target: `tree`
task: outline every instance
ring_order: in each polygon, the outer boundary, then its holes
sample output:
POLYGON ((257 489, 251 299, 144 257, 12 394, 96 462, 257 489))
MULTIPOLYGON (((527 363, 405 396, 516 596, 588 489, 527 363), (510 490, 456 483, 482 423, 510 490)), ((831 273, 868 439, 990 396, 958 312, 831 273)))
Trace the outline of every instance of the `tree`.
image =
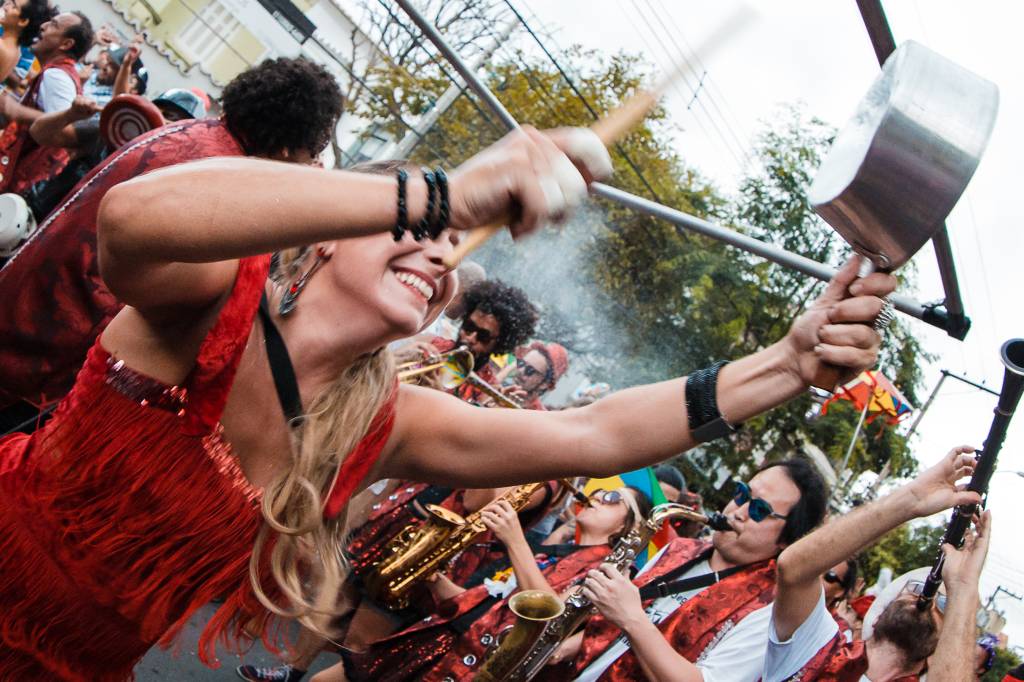
MULTIPOLYGON (((347 110, 361 116, 370 111, 375 118, 389 121, 404 133, 408 128, 403 122, 409 116, 425 111, 432 103, 433 88, 423 86, 429 82, 449 83, 448 76, 455 71, 430 49, 427 42, 398 8, 378 0, 357 0, 358 17, 344 45, 325 45, 317 38, 317 43, 330 54, 324 56, 327 64, 340 66, 344 73, 340 80, 347 110), (386 71, 401 81, 403 97, 396 97, 393 89, 381 85, 375 76, 386 71), (397 106, 400 98, 404 107, 397 106)), ((420 12, 440 31, 459 53, 469 57, 483 49, 484 43, 492 37, 495 24, 511 14, 501 0, 427 0, 419 4, 420 12)), ((335 130, 331 142, 336 165, 345 165, 335 130)))
MULTIPOLYGON (((572 363, 593 378, 619 388, 680 375, 715 361, 749 354, 782 337, 792 321, 821 288, 819 282, 613 203, 597 200, 559 232, 549 232, 512 246, 508 237, 497 238, 474 256, 495 276, 524 288, 543 310, 547 327, 541 332, 554 334, 573 351, 572 363)), ((665 109, 657 109, 613 150, 616 186, 704 218, 738 225, 749 234, 823 261, 839 263, 846 244, 812 212, 805 192, 834 132, 796 109, 785 110, 757 141, 753 168, 730 200, 681 160, 672 145, 672 123, 665 109)), ((603 55, 576 47, 563 56, 573 84, 549 64, 519 51, 504 50, 488 69, 487 83, 517 120, 543 127, 588 124, 652 79, 643 62, 629 54, 603 55)), ((805 396, 767 415, 751 420, 736 438, 709 444, 688 456, 687 479, 705 482, 698 490, 709 500, 719 495, 707 473, 722 467, 743 478, 763 459, 789 456, 811 442, 823 448, 837 468, 858 416, 840 406, 810 424, 805 417, 813 403, 805 396)), ((413 152, 413 162, 453 166, 506 133, 500 123, 468 95, 460 97, 428 132, 413 152)), ((372 74, 385 98, 365 99, 364 114, 378 120, 394 137, 404 133, 403 125, 390 116, 391 110, 421 112, 451 84, 445 76, 430 70, 411 76, 408 70, 388 66, 372 74)), ((914 470, 903 439, 879 423, 869 426, 850 459, 853 470, 877 469, 891 457, 897 477, 914 470)), ((898 322, 890 336, 901 340, 884 351, 886 372, 913 401, 919 376, 914 362, 921 350, 898 322)))
POLYGON ((862 554, 858 561, 862 574, 869 585, 875 580, 881 568, 887 566, 892 569, 893 575, 897 576, 919 567, 932 565, 938 553, 942 537, 945 530, 945 526, 922 523, 920 524, 905 524, 889 532, 862 554))
POLYGON ((1006 649, 997 649, 996 654, 995 661, 992 668, 981 678, 982 682, 1001 682, 1009 671, 1022 663, 1022 659, 1014 652, 1006 649))

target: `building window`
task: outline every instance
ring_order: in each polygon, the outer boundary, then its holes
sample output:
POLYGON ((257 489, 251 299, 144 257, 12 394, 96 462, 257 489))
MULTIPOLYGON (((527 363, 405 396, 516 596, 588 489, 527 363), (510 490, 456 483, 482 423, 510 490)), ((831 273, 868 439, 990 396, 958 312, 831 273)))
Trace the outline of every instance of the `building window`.
POLYGON ((375 125, 366 136, 361 136, 349 149, 345 154, 347 164, 355 164, 375 160, 381 151, 390 141, 389 137, 375 125))
POLYGON ((226 45, 240 25, 227 8, 216 0, 213 0, 200 11, 179 34, 178 42, 192 53, 195 62, 208 62, 216 52, 226 45))

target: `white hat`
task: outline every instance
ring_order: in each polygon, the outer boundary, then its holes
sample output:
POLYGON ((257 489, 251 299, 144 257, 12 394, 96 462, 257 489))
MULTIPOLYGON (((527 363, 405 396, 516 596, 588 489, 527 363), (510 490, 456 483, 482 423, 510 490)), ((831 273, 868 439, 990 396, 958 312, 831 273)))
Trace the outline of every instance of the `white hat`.
POLYGON ((25 201, 20 195, 12 193, 0 194, 0 256, 7 257, 14 253, 36 229, 36 220, 25 201))
POLYGON ((899 596, 908 582, 913 581, 925 581, 931 570, 929 566, 914 569, 894 579, 876 598, 863 618, 862 633, 861 639, 866 640, 872 637, 874 624, 885 608, 899 596))

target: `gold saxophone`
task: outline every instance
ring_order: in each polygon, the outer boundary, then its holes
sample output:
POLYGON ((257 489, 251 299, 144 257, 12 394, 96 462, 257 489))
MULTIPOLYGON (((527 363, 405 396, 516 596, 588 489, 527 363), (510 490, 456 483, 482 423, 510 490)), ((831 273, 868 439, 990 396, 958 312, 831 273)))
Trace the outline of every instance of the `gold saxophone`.
MULTIPOLYGON (((449 561, 472 544, 486 530, 479 510, 465 517, 442 507, 430 504, 425 506, 430 515, 423 524, 408 526, 388 542, 382 559, 366 578, 365 584, 368 595, 376 601, 390 609, 397 610, 408 606, 411 590, 437 572, 443 570, 449 561)), ((501 496, 517 512, 525 508, 533 495, 545 486, 546 481, 518 486, 501 496)), ((561 481, 563 487, 575 493, 575 488, 567 481, 561 481)))
MULTIPOLYGON (((582 593, 582 585, 578 585, 565 600, 563 608, 556 613, 551 600, 558 601, 557 597, 546 593, 549 599, 533 609, 533 613, 551 614, 547 618, 524 617, 514 609, 518 620, 499 640, 497 647, 491 652, 474 679, 475 682, 526 682, 538 674, 562 642, 577 632, 595 611, 591 603, 582 593)), ((683 518, 706 524, 717 530, 729 528, 727 519, 721 514, 704 515, 680 504, 669 503, 656 506, 639 526, 625 534, 616 544, 603 563, 625 574, 639 553, 647 547, 652 537, 659 531, 666 520, 673 518, 683 518)), ((540 597, 532 597, 531 602, 540 602, 540 597)))

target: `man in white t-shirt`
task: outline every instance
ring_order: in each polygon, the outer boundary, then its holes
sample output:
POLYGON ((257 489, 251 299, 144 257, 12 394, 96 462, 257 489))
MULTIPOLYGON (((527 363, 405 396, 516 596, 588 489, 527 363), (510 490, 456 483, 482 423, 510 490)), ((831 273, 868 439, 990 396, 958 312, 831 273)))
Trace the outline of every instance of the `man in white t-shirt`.
POLYGON ((43 69, 29 88, 20 103, 8 94, 0 94, 0 113, 8 126, 0 140, 0 191, 23 192, 37 182, 57 175, 67 163, 69 156, 63 148, 40 147, 29 135, 30 125, 45 114, 68 110, 81 90, 81 84, 77 72, 77 63, 91 47, 94 38, 90 20, 80 12, 60 13, 42 25, 39 35, 32 48, 43 69))
MULTIPOLYGON (((974 504, 981 501, 977 493, 957 489, 956 482, 972 473, 975 465, 972 446, 954 447, 939 463, 888 496, 839 517, 787 548, 778 559, 777 591, 770 626, 763 678, 764 682, 778 682, 795 679, 810 681, 826 675, 828 679, 880 681, 916 676, 932 653, 950 648, 967 651, 973 639, 973 619, 978 606, 977 582, 987 546, 988 532, 981 534, 983 542, 968 541, 962 553, 944 545, 948 563, 942 575, 948 591, 921 609, 918 603, 928 568, 895 580, 874 605, 865 618, 863 639, 849 643, 839 635, 837 623, 826 608, 821 578, 833 565, 871 545, 889 531, 913 519, 928 516, 959 504, 974 504)), ((937 665, 929 676, 940 675, 937 665)))
POLYGON ((699 682, 755 682, 761 673, 770 606, 774 591, 774 558, 783 548, 817 526, 826 515, 827 486, 815 468, 804 458, 766 464, 748 483, 738 483, 735 497, 723 511, 733 530, 715 532, 710 543, 683 537, 673 540, 647 564, 633 582, 612 570, 590 571, 584 591, 601 612, 587 623, 584 632, 565 641, 554 660, 573 660, 573 671, 557 671, 566 678, 584 681, 649 679, 664 682, 679 680, 699 682))

